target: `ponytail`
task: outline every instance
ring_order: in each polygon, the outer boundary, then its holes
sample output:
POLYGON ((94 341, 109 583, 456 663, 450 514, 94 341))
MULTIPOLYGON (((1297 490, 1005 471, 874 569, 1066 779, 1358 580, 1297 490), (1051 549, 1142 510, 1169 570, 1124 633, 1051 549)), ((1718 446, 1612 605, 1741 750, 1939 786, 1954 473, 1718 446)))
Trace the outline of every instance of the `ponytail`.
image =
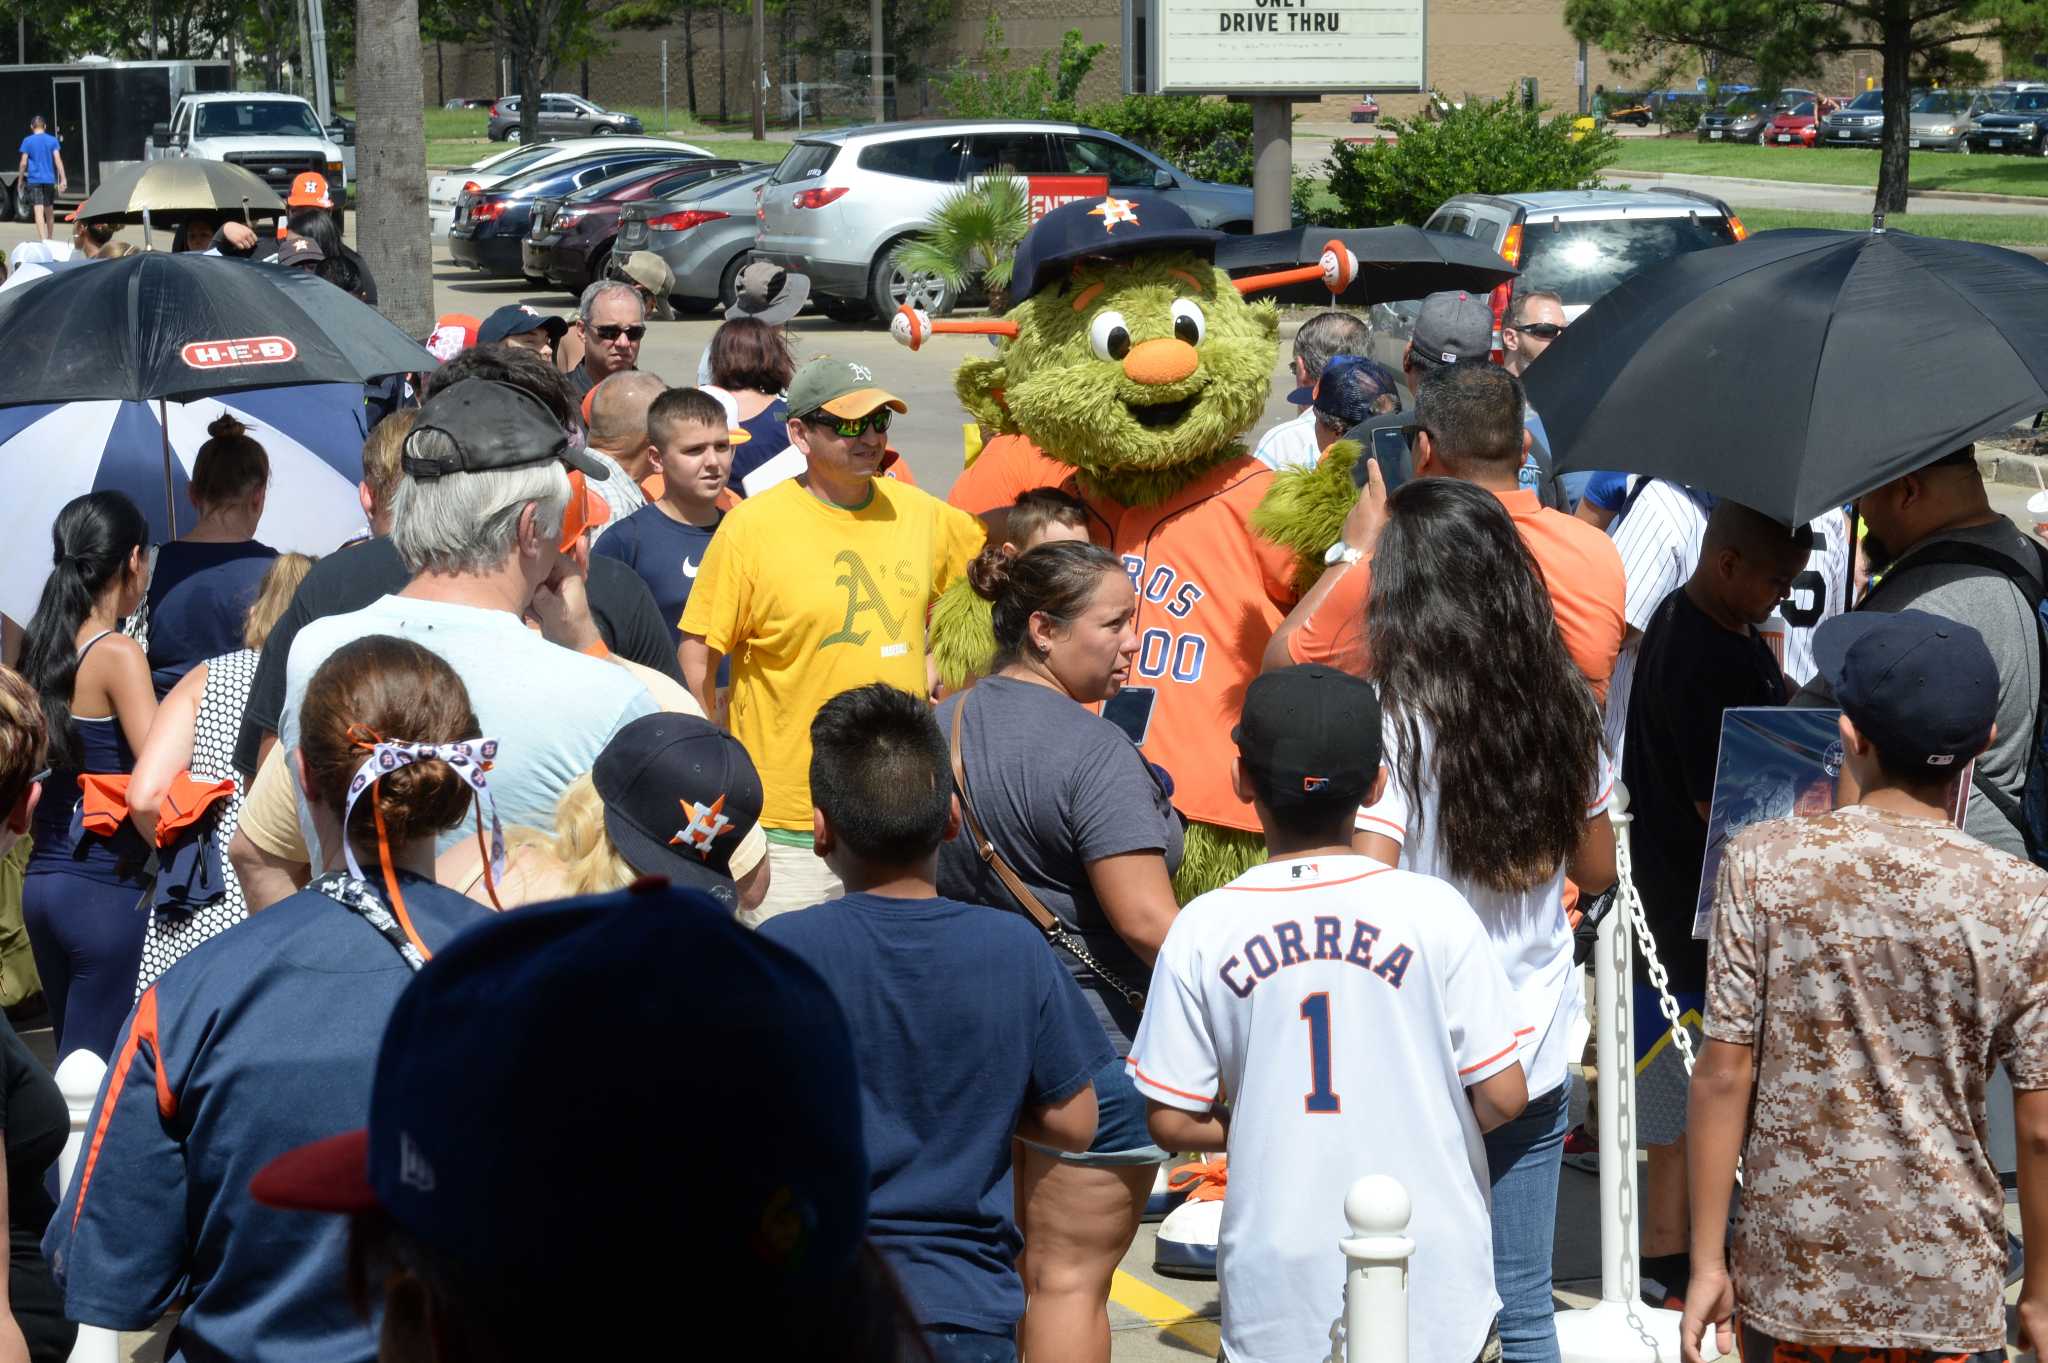
POLYGON ((52 525, 53 568, 26 628, 20 671, 39 694, 47 725, 51 766, 61 768, 77 764, 79 744, 70 709, 78 664, 77 632, 106 588, 124 572, 135 551, 148 541, 148 522, 134 503, 118 491, 99 491, 76 498, 61 509, 52 525))

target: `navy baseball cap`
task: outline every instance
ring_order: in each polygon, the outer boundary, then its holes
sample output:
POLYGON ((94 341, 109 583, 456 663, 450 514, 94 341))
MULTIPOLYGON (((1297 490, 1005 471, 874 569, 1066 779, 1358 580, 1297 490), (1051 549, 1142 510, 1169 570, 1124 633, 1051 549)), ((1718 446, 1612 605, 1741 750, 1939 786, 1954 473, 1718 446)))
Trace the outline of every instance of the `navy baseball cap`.
POLYGON ((480 325, 477 332, 477 344, 492 344, 501 342, 514 335, 520 335, 536 330, 546 330, 551 342, 560 342, 568 326, 562 318, 543 314, 528 306, 513 304, 501 307, 490 314, 480 325))
POLYGON ((1814 661, 1842 710, 1894 766, 1925 766, 1931 779, 1980 753, 1990 740, 1998 704, 1998 669, 1980 632, 1968 625, 1921 610, 1890 612, 1866 610, 1847 613, 1823 623, 1813 638, 1814 661))
POLYGON ((530 906, 480 921, 431 958, 398 999, 377 1053, 367 1128, 299 1147, 272 1160, 251 1181, 250 1192, 268 1207, 353 1214, 382 1210, 411 1238, 468 1276, 564 1302, 650 1302, 647 1291, 673 1292, 677 1263, 687 1263, 691 1297, 739 1308, 794 1306, 845 1277, 866 1234, 869 1186, 856 1064, 848 1024, 827 983, 795 954, 746 928, 708 897, 650 876, 624 891, 530 906))
POLYGON ((1382 763, 1382 710, 1372 685, 1349 672, 1310 663, 1278 669, 1255 678, 1247 689, 1238 725, 1232 731, 1233 741, 1268 801, 1293 806, 1331 802, 1358 803, 1371 787, 1382 763))
POLYGON ((592 768, 593 783, 603 804, 605 829, 612 843, 636 872, 665 876, 708 893, 731 911, 739 906, 732 868, 734 855, 759 822, 764 796, 755 766, 739 741, 702 718, 678 712, 643 716, 618 729, 599 754, 592 768))
POLYGON ((1313 408, 1320 414, 1348 429, 1379 414, 1374 405, 1382 397, 1392 395, 1397 409, 1404 381, 1385 365, 1368 358, 1340 354, 1328 362, 1312 391, 1313 408))
POLYGON ((1016 250, 1011 277, 1011 304, 1022 303, 1040 288, 1064 275, 1074 263, 1087 259, 1112 259, 1174 248, 1187 249, 1213 261, 1215 245, 1225 234, 1197 227, 1185 211, 1171 201, 1150 192, 1074 201, 1050 211, 1031 228, 1016 250))

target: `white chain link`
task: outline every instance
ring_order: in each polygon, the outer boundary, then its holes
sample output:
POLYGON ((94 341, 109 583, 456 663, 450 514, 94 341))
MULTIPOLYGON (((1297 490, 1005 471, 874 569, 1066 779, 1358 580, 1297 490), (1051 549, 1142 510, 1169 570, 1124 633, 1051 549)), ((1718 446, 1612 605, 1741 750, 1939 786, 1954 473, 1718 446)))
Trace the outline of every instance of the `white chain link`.
MULTIPOLYGON (((1626 907, 1651 985, 1657 991, 1659 1007, 1683 1062, 1688 1079, 1692 1074, 1696 1064, 1692 1039, 1682 1022, 1677 1002, 1668 988, 1669 974, 1659 957, 1643 904, 1632 879, 1630 846, 1625 819, 1615 824, 1617 873, 1616 908, 1626 907)), ((1625 1001, 1630 993, 1629 983, 1625 978, 1616 993, 1625 1001)))

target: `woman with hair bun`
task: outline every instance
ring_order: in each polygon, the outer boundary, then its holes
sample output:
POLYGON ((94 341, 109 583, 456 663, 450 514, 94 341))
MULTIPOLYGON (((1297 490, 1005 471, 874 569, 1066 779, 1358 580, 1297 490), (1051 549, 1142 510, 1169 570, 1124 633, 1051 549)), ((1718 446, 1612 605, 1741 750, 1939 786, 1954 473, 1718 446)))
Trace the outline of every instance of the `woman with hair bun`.
MULTIPOLYGON (((959 796, 990 843, 1060 925, 1055 951, 1075 976, 1115 1048, 1118 1059, 1093 1077, 1100 1115, 1094 1145, 1079 1155, 1020 1141, 1015 1182, 1027 1302, 1018 1340, 1026 1356, 1104 1362, 1109 1358, 1108 1294, 1115 1269, 1133 1241, 1159 1164, 1167 1157, 1146 1130, 1146 1106, 1123 1066, 1153 961, 1177 909, 1171 882, 1182 853, 1182 831, 1164 783, 1121 728, 1093 711, 1127 684, 1139 647, 1134 586, 1118 557, 1093 543, 1069 540, 1044 543, 1012 557, 1002 545, 986 549, 967 569, 973 590, 990 602, 997 651, 992 674, 941 704, 937 715, 965 778, 959 796)), ((945 897, 1025 913, 965 834, 941 847, 937 890, 945 897)))
POLYGON ((156 549, 148 584, 146 646, 157 694, 161 698, 197 663, 238 649, 244 621, 277 551, 253 538, 265 508, 270 472, 268 454, 236 417, 224 413, 208 426, 209 438, 200 448, 193 465, 187 493, 200 518, 190 531, 156 549))
POLYGON ((50 778, 34 811, 32 848, 23 883, 23 918, 56 1033, 58 1058, 82 1048, 106 1058, 130 1005, 145 923, 136 906, 144 890, 145 849, 137 839, 73 825, 86 778, 129 774, 158 709, 143 651, 117 628, 143 597, 148 526, 136 504, 118 492, 102 491, 76 498, 60 510, 52 526, 53 567, 26 631, 19 670, 40 696, 48 728, 50 778))
MULTIPOLYGON (((43 1244, 75 1319, 115 1329, 145 1329, 180 1299, 186 1303, 168 1344, 167 1359, 232 1358, 249 1363, 374 1358, 377 1337, 352 1311, 346 1293, 346 1226, 337 1220, 268 1209, 249 1198, 250 1177, 277 1154, 362 1122, 382 1033, 396 1000, 426 959, 491 910, 432 882, 435 838, 476 811, 480 837, 499 842, 487 784, 494 744, 482 736, 462 680, 439 656, 412 642, 374 634, 344 645, 319 667, 306 689, 295 765, 328 862, 308 887, 194 947, 137 1000, 88 1128, 95 1133, 43 1244)), ((431 1171, 409 1169, 401 1178, 431 1180, 431 1171)))

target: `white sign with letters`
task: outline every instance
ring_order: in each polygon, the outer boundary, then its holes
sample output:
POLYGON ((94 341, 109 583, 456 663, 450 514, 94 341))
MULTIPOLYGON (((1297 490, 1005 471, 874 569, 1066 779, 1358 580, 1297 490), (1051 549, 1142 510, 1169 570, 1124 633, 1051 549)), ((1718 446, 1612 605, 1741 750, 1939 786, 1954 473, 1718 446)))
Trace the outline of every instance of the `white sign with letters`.
POLYGON ((1153 88, 1158 93, 1290 94, 1375 90, 1410 91, 1425 89, 1426 0, 1152 0, 1153 88))

